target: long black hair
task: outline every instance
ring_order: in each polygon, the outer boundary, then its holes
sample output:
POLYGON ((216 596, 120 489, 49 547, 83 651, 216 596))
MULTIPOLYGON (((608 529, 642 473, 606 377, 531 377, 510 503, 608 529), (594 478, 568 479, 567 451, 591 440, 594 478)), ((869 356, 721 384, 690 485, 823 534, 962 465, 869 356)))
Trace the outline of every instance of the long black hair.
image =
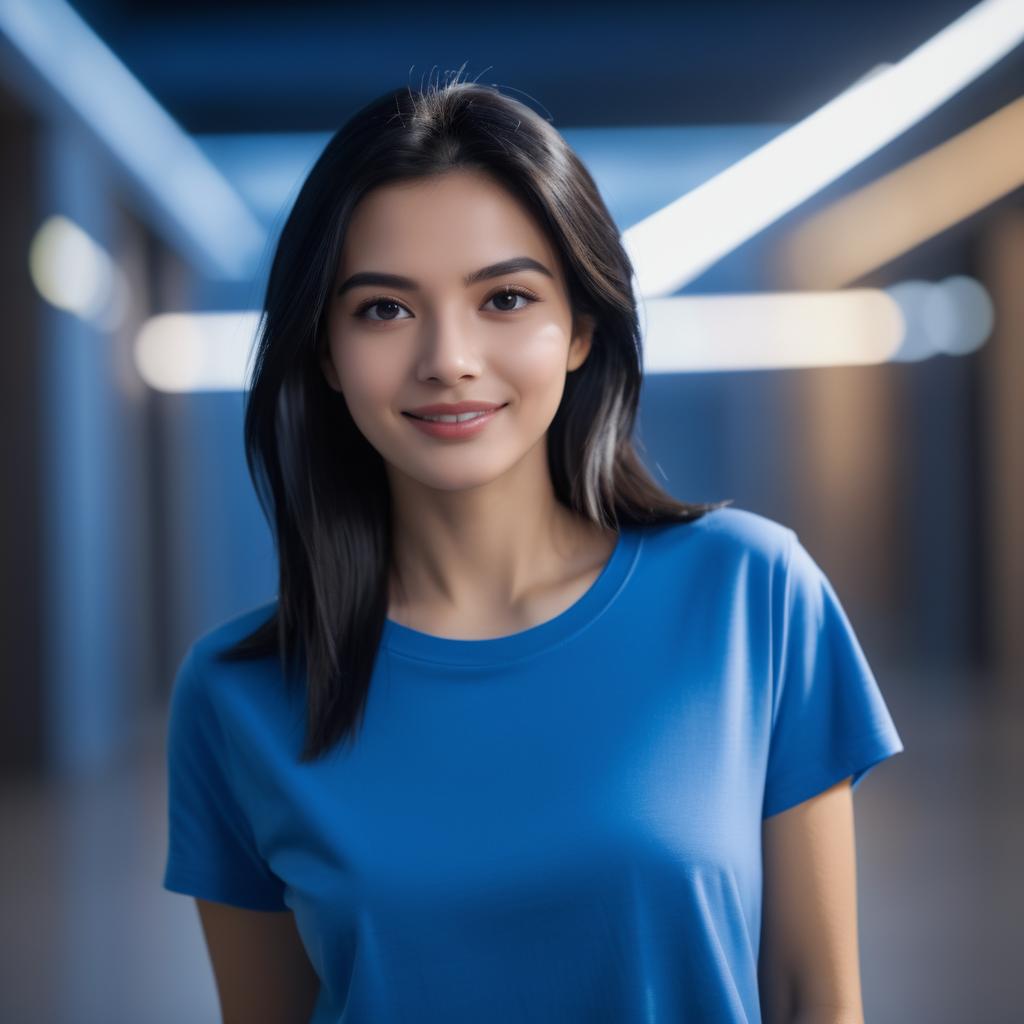
POLYGON ((331 139, 304 182, 282 230, 271 265, 245 411, 244 438, 249 471, 274 536, 279 565, 279 592, 272 618, 219 656, 230 661, 278 655, 288 686, 305 681, 306 732, 301 761, 310 761, 358 733, 388 610, 391 557, 391 498, 383 459, 357 428, 341 395, 328 386, 321 367, 328 303, 347 226, 357 203, 377 186, 437 175, 456 168, 480 169, 526 204, 560 255, 574 319, 585 314, 596 324, 588 357, 566 380, 563 396, 546 438, 554 494, 561 503, 603 528, 691 521, 733 500, 695 504, 676 500, 659 487, 638 459, 632 438, 642 380, 642 353, 631 267, 616 226, 588 170, 546 118, 492 86, 459 80, 457 76, 419 88, 399 87, 364 106, 331 139))

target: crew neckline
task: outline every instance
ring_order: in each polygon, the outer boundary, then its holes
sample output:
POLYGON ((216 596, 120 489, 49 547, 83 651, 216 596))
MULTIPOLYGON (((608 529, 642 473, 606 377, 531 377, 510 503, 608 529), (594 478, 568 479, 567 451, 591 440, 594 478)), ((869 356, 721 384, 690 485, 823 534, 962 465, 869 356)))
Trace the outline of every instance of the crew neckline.
POLYGON ((632 573, 642 545, 642 534, 638 526, 619 526, 618 536, 611 554, 599 574, 587 590, 570 606, 552 618, 521 631, 503 636, 480 639, 449 638, 416 630, 389 618, 385 619, 382 644, 392 652, 413 659, 456 665, 487 665, 505 662, 550 649, 586 628, 613 602, 632 573))

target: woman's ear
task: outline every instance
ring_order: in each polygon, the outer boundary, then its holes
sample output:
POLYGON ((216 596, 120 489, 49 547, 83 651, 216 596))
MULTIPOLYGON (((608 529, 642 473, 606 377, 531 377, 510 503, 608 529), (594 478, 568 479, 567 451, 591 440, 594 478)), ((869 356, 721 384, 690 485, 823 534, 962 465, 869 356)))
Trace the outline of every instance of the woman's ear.
POLYGON ((567 368, 569 372, 573 371, 583 364, 589 353, 592 343, 596 322, 592 316, 580 314, 574 318, 573 338, 570 344, 567 368))

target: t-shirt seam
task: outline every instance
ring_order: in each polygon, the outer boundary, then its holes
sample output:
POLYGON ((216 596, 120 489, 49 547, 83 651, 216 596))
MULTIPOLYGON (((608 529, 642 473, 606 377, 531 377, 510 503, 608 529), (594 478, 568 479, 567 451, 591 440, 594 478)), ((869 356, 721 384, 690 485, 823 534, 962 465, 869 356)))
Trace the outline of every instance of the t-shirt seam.
POLYGON ((218 895, 226 899, 236 898, 265 905, 287 906, 283 891, 267 893, 264 889, 239 881, 237 875, 212 873, 204 869, 197 870, 189 864, 176 859, 170 859, 165 870, 163 883, 165 888, 175 889, 179 886, 188 889, 198 888, 218 895))
MULTIPOLYGON (((851 746, 856 746, 870 740, 888 738, 891 734, 891 728, 884 724, 876 728, 863 733, 859 733, 853 738, 847 741, 851 746)), ((784 793, 795 781, 799 781, 806 777, 806 765, 802 770, 794 771, 785 775, 781 781, 775 783, 773 788, 784 793)), ((849 770, 850 774, 854 774, 858 767, 851 763, 850 756, 846 755, 841 762, 842 766, 849 770)), ((827 767, 827 762, 823 762, 815 767, 822 768, 827 767)))
POLYGON ((609 612, 632 577, 639 562, 644 542, 644 534, 640 531, 631 562, 625 574, 600 610, 586 622, 567 635, 543 647, 520 655, 475 662, 439 659, 411 653, 386 645, 390 655, 407 660, 448 668, 470 668, 487 669, 516 665, 549 654, 574 641, 609 612))
POLYGON ((214 887, 224 887, 230 891, 238 891, 261 897, 266 894, 261 890, 254 888, 244 881, 240 881, 239 876, 229 869, 222 872, 212 871, 207 867, 196 867, 194 861, 183 861, 180 855, 171 856, 165 870, 165 880, 172 881, 176 880, 209 883, 214 887))

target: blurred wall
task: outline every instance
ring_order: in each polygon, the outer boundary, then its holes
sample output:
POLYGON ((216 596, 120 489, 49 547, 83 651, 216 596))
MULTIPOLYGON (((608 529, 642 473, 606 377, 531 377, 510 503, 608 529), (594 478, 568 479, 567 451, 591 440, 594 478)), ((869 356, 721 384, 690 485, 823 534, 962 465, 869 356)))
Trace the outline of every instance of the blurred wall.
POLYGON ((4 775, 40 767, 45 733, 45 695, 42 683, 42 629, 44 590, 39 571, 44 543, 39 497, 42 466, 39 416, 35 385, 40 376, 42 361, 38 340, 42 310, 29 276, 26 255, 36 224, 39 125, 9 92, 0 87, 0 219, 4 229, 0 243, 0 305, 4 335, 0 344, 0 420, 4 438, 0 450, 0 477, 4 487, 0 510, 0 647, 4 658, 3 683, 0 687, 0 770, 4 775))
POLYGON ((1018 190, 1019 204, 990 220, 980 242, 980 266, 995 299, 998 314, 992 338, 980 354, 983 401, 979 403, 980 427, 973 456, 979 467, 977 497, 982 547, 984 585, 966 600, 978 600, 986 627, 984 635, 986 661, 996 669, 1002 698, 1024 707, 1024 198, 1018 190))

